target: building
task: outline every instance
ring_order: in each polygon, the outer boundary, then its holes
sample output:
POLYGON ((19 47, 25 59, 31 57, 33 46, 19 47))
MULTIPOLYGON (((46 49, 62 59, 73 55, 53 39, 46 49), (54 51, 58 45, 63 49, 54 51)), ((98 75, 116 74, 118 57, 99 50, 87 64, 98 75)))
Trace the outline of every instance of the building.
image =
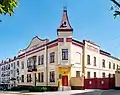
POLYGON ((1 62, 0 69, 0 85, 4 87, 5 88, 10 88, 14 86, 17 86, 19 82, 19 60, 18 62, 16 57, 15 57, 12 59, 8 58, 4 61, 1 62))
MULTIPOLYGON (((8 62, 8 65, 13 63, 15 67, 14 69, 10 66, 10 70, 14 70, 11 72, 15 72, 14 74, 9 77, 11 78, 9 79, 14 78, 16 79, 14 83, 10 82, 11 85, 20 85, 41 86, 45 86, 58 87, 59 84, 59 87, 70 87, 70 83, 69 80, 73 77, 77 77, 84 76, 85 78, 85 83, 84 88, 99 88, 98 86, 94 86, 92 85, 99 81, 99 83, 104 87, 107 82, 107 86, 108 84, 107 78, 114 77, 115 72, 118 67, 120 64, 120 59, 114 57, 109 53, 105 51, 101 50, 100 46, 96 44, 91 41, 87 40, 80 41, 73 39, 73 29, 68 18, 67 11, 65 8, 63 11, 62 19, 59 26, 57 30, 57 37, 55 40, 51 41, 48 39, 41 39, 37 36, 33 38, 28 46, 24 49, 19 51, 17 58, 12 61, 8 62)), ((2 63, 0 68, 6 67, 5 66, 7 65, 2 63)), ((4 77, 0 79, 3 81, 5 77, 4 77)), ((2 76, 2 71, 1 74, 2 76)))

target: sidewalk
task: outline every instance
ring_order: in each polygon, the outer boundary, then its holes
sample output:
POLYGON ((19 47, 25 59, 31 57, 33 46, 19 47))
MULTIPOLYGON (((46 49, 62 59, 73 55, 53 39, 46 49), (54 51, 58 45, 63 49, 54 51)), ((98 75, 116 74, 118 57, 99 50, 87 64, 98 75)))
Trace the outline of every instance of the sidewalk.
POLYGON ((78 93, 82 93, 96 91, 94 90, 90 90, 86 89, 88 90, 76 90, 64 91, 50 92, 34 92, 26 93, 22 93, 22 95, 69 95, 78 93))
POLYGON ((90 92, 95 91, 99 91, 97 90, 93 90, 95 89, 91 90, 86 89, 88 90, 75 90, 63 91, 49 92, 32 92, 26 93, 18 92, 6 91, 2 91, 1 90, 0 95, 68 95, 80 93, 90 92))

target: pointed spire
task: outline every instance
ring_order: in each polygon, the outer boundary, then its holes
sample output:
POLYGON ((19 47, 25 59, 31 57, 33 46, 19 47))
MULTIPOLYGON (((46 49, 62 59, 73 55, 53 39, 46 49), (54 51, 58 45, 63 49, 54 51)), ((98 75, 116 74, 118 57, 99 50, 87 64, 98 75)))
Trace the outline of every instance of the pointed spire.
POLYGON ((73 30, 70 24, 67 13, 67 7, 64 7, 63 9, 63 13, 61 22, 59 28, 58 27, 57 31, 73 31, 73 30))

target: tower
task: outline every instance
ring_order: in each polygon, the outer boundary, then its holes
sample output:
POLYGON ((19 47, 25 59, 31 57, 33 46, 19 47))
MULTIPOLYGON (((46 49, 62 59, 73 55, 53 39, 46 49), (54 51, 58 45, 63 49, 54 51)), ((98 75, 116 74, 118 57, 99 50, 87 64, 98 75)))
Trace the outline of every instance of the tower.
POLYGON ((70 89, 70 83, 69 81, 71 77, 71 54, 72 48, 71 50, 72 42, 73 28, 71 27, 68 17, 67 13, 67 9, 68 8, 64 7, 62 17, 62 19, 59 26, 57 30, 58 42, 58 76, 60 76, 59 79, 59 89, 61 89, 61 87, 65 88, 70 89))

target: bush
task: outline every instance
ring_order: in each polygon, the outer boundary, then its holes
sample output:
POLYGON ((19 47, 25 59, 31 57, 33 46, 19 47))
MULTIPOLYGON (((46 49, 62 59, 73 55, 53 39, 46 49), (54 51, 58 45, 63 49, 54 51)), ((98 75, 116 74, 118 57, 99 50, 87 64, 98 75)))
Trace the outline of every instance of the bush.
POLYGON ((12 87, 11 90, 12 91, 24 91, 37 92, 41 92, 48 91, 48 87, 44 86, 20 86, 16 87, 12 87))

